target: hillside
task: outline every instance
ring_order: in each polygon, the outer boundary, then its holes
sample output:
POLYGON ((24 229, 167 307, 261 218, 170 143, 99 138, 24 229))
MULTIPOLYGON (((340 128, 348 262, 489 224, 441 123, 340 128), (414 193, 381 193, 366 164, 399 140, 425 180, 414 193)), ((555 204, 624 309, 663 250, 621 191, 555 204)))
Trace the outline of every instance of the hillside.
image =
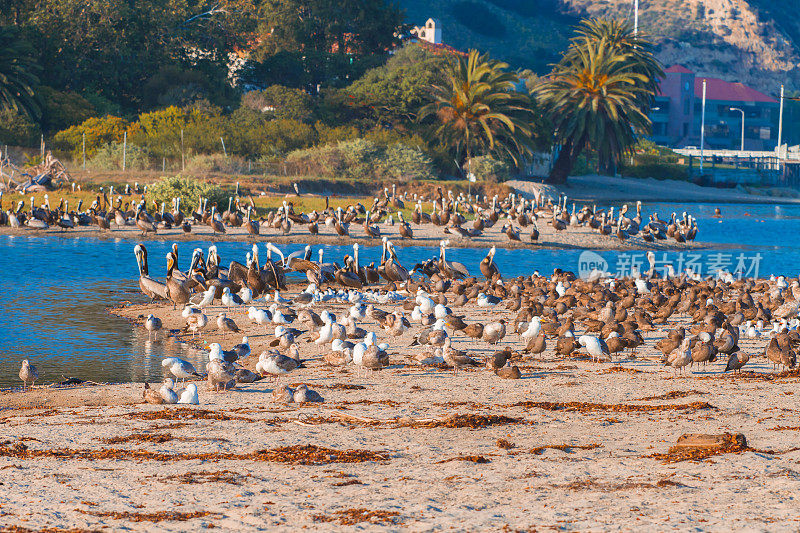
MULTIPOLYGON (((640 5, 640 29, 657 40, 659 57, 667 66, 677 62, 699 73, 745 83, 773 95, 777 94, 779 84, 784 82, 789 90, 800 90, 800 24, 794 0, 641 0, 640 5)), ((516 67, 528 67, 540 73, 547 72, 547 65, 557 60, 571 33, 571 27, 583 16, 632 17, 632 0, 473 0, 401 0, 409 22, 420 25, 430 16, 442 21, 444 42, 460 49, 476 47, 508 61, 516 67)))

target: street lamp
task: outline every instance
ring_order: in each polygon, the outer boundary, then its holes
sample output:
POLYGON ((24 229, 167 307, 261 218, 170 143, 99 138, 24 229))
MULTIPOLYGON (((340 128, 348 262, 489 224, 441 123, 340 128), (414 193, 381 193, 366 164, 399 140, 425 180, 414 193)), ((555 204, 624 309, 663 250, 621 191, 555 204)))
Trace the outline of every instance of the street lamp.
POLYGON ((744 144, 745 118, 745 114, 743 110, 739 108, 733 107, 728 108, 732 111, 738 111, 742 114, 741 135, 741 146, 740 151, 744 152, 744 144))

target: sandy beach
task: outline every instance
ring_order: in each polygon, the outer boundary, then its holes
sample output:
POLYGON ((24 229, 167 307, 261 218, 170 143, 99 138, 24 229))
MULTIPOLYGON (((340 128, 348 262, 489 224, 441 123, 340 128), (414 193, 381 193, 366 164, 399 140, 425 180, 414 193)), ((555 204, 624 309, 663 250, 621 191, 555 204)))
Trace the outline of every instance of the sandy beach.
MULTIPOLYGON (((565 358, 554 353, 551 339, 545 352, 534 357, 521 354, 525 339, 511 332, 495 347, 453 332, 453 345, 479 360, 508 345, 523 379, 503 380, 484 367, 461 371, 415 365, 411 358, 423 348, 409 346, 418 327, 392 338, 370 318, 358 323, 389 343, 390 366, 375 373, 329 366, 321 359, 330 350, 300 337, 298 342, 305 365, 277 382, 294 387, 303 382, 324 397, 323 404, 277 404, 271 395, 277 381, 270 378, 215 394, 199 381, 200 406, 154 406, 141 403, 142 384, 105 385, 62 389, 42 386, 26 393, 2 393, 0 468, 5 471, 4 486, 15 488, 0 498, 0 524, 29 528, 66 527, 85 529, 192 531, 212 527, 238 531, 315 529, 334 530, 422 531, 448 529, 513 531, 714 529, 797 530, 794 494, 800 486, 797 411, 792 401, 800 376, 796 371, 776 373, 762 353, 768 338, 740 339, 740 347, 754 356, 739 377, 725 372, 725 356, 706 366, 695 365, 680 377, 660 363, 654 346, 666 330, 691 320, 676 315, 666 324, 642 333, 646 342, 635 354, 616 354, 612 363, 592 363, 582 351, 565 358), (683 433, 744 433, 748 447, 687 461, 667 452, 683 433)), ((150 312, 164 320, 162 337, 171 331, 181 341, 192 342, 179 312, 160 304, 125 304, 110 311, 140 325, 150 312)), ((254 326, 241 311, 230 311, 253 349, 244 366, 251 368, 272 337, 273 327, 254 326)), ((453 309, 469 323, 515 317, 502 304, 490 309, 469 305, 453 309)), ((227 347, 240 340, 208 326, 197 346, 220 340, 227 347)), ((346 304, 328 304, 326 308, 341 314, 346 304)), ((210 318, 222 308, 205 309, 210 318)))

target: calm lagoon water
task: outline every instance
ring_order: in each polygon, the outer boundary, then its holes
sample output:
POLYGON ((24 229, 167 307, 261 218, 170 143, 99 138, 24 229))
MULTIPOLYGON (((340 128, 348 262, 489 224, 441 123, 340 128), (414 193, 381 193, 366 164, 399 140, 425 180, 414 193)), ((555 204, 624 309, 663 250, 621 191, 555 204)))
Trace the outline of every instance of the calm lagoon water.
MULTIPOLYGON (((0 236, 0 387, 19 386, 17 374, 21 360, 27 358, 39 365, 42 383, 70 376, 97 381, 128 382, 162 379, 161 358, 177 355, 198 364, 204 362, 204 354, 176 342, 162 334, 154 341, 122 319, 108 315, 106 308, 124 300, 139 301, 136 264, 132 251, 135 241, 44 237, 22 237, 0 236)), ((743 255, 749 267, 757 253, 760 257, 759 275, 781 274, 796 276, 800 250, 800 240, 794 238, 800 228, 800 206, 677 204, 652 204, 645 207, 645 213, 657 211, 663 219, 686 208, 699 220, 698 240, 720 245, 698 252, 694 262, 703 265, 728 260, 732 271, 739 255, 743 255), (724 218, 720 220, 712 218, 714 207, 721 207, 724 218)), ((505 276, 527 275, 536 270, 548 274, 556 267, 577 271, 581 250, 497 250, 496 260, 505 276)), ((448 259, 463 262, 475 275, 487 249, 448 249, 448 259)), ((401 262, 410 268, 414 263, 438 255, 438 249, 419 247, 397 248, 401 262)), ((163 277, 164 266, 160 263, 172 243, 148 242, 151 274, 163 277)), ((613 272, 618 265, 628 265, 631 260, 644 263, 644 252, 627 253, 599 252, 613 272)), ((241 262, 250 247, 245 243, 216 243, 224 264, 235 258, 241 262)), ((199 246, 207 249, 208 242, 181 242, 182 267, 186 268, 190 250, 199 246)), ((348 246, 324 246, 326 258, 339 258, 353 250, 348 246)), ((379 260, 381 247, 361 247, 361 262, 379 260)), ((682 260, 677 252, 667 252, 666 259, 674 264, 692 259, 685 253, 682 260)), ((299 245, 280 247, 287 254, 304 247, 299 245)), ((656 258, 665 259, 660 251, 656 258)))

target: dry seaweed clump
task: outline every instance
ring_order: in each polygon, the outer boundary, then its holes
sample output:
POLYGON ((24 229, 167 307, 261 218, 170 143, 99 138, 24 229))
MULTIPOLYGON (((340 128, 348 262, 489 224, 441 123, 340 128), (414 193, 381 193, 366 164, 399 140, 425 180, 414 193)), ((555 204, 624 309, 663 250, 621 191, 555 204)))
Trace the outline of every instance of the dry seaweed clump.
POLYGON ((502 438, 498 439, 497 438, 496 444, 499 448, 504 449, 511 449, 515 447, 515 445, 506 439, 502 438))
POLYGON ((146 460, 163 461, 200 460, 204 461, 241 460, 261 461, 305 465, 317 465, 335 463, 352 463, 389 460, 391 456, 386 452, 376 452, 365 450, 338 450, 310 445, 288 446, 242 454, 228 453, 172 453, 154 452, 146 450, 102 449, 55 449, 33 450, 19 442, 12 446, 0 445, 0 457, 14 457, 20 459, 55 458, 60 459, 97 460, 111 459, 116 460, 146 460))
POLYGON ((460 455, 458 456, 438 461, 434 464, 440 464, 455 461, 461 461, 470 462, 478 464, 486 464, 492 461, 483 456, 479 455, 460 455))
POLYGON ((142 411, 129 413, 125 415, 127 418, 145 420, 191 420, 204 419, 222 421, 236 420, 253 421, 247 418, 241 417, 236 417, 208 410, 200 409, 182 408, 166 409, 167 408, 157 411, 142 411))
POLYGON ((589 450, 601 447, 598 443, 592 443, 587 445, 562 444, 552 445, 546 445, 535 447, 528 452, 537 455, 541 455, 545 450, 550 449, 560 450, 566 453, 573 453, 573 450, 589 450))
POLYGON ((383 452, 376 452, 365 450, 337 450, 311 445, 298 445, 294 446, 288 446, 254 452, 252 455, 254 460, 305 465, 317 465, 333 463, 355 463, 375 461, 385 461, 390 459, 390 454, 383 452))
POLYGON ((414 421, 401 424, 400 427, 426 428, 470 428, 474 429, 497 425, 522 423, 522 419, 498 415, 457 414, 444 419, 439 419, 427 421, 414 421))
POLYGON ((163 443, 175 439, 170 433, 154 433, 150 434, 144 433, 138 433, 124 436, 112 437, 102 439, 102 442, 106 444, 116 444, 132 442, 141 443, 163 443))
POLYGON ((683 398, 688 396, 695 395, 704 395, 709 393, 697 390, 688 390, 684 391, 672 391, 664 394, 651 396, 639 398, 632 401, 646 401, 667 400, 683 398))
POLYGON ((187 472, 182 474, 166 476, 160 479, 163 481, 175 481, 182 484, 222 483, 234 485, 240 485, 249 476, 228 470, 221 470, 219 471, 207 471, 187 472))
POLYGON ((362 508, 354 508, 335 512, 331 515, 325 515, 319 514, 311 516, 314 522, 336 522, 342 525, 355 525, 362 522, 366 522, 376 525, 399 525, 398 517, 400 513, 392 511, 369 510, 362 508))
POLYGON ((110 518, 118 520, 127 520, 135 522, 150 522, 173 521, 185 521, 197 518, 215 517, 221 517, 220 513, 205 511, 182 512, 172 511, 165 511, 153 513, 140 513, 124 511, 120 512, 86 511, 77 508, 76 511, 85 514, 103 518, 110 518))
POLYGON ((613 366, 602 371, 603 374, 616 373, 623 373, 636 374, 644 372, 641 370, 619 366, 613 366))
POLYGON ((573 412, 588 412, 601 411, 624 412, 655 412, 664 411, 695 410, 714 409, 715 407, 707 402, 695 402, 684 404, 642 405, 620 404, 607 404, 588 402, 542 402, 524 401, 508 405, 507 407, 511 407, 536 408, 553 411, 563 410, 573 412))

